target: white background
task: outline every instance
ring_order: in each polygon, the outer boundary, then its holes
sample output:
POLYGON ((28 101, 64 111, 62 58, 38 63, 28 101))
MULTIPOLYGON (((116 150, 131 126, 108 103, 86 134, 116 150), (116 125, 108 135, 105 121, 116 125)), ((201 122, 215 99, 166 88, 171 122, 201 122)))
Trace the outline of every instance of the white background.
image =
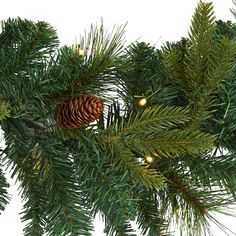
MULTIPOLYGON (((69 45, 74 44, 81 34, 82 36, 85 29, 89 30, 91 23, 100 23, 102 17, 106 29, 112 29, 113 25, 120 25, 128 22, 126 29, 126 38, 127 44, 138 39, 160 47, 166 41, 177 41, 182 37, 186 36, 190 25, 192 15, 199 0, 142 0, 121 0, 117 1, 111 0, 89 0, 83 1, 77 0, 56 0, 40 0, 2 0, 0 3, 0 20, 4 20, 10 17, 18 17, 34 20, 43 20, 48 22, 56 28, 62 45, 66 44, 69 45)), ((20 221, 19 214, 21 210, 21 201, 17 194, 17 188, 12 180, 9 180, 11 185, 10 192, 13 196, 12 200, 0 217, 0 236, 22 236, 23 225, 20 221)), ((234 7, 232 0, 213 0, 215 8, 215 14, 218 19, 235 21, 235 20, 229 9, 234 7)), ((217 219, 223 223, 236 233, 236 218, 217 215, 217 219)), ((96 228, 94 235, 98 236, 102 235, 102 224, 97 218, 95 222, 96 228)), ((226 235, 214 227, 216 236, 226 235)), ((230 233, 227 235, 234 235, 230 233)))

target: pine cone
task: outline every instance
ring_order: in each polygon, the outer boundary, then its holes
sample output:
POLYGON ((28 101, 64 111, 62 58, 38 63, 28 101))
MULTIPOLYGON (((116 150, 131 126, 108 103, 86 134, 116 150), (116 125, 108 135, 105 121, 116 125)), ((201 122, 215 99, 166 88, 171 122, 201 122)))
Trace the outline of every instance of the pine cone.
POLYGON ((99 118, 104 109, 102 101, 98 98, 94 96, 90 95, 84 95, 80 96, 74 97, 66 101, 56 109, 55 115, 55 119, 58 127, 65 128, 69 128, 71 129, 76 128, 87 125, 88 124, 94 121, 99 118))

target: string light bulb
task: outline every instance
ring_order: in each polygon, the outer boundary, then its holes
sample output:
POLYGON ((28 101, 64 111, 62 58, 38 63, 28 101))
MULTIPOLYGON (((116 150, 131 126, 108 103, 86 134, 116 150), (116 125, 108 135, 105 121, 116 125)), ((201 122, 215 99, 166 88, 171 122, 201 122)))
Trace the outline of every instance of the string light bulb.
POLYGON ((79 48, 78 51, 78 56, 82 56, 83 57, 85 55, 86 51, 85 49, 79 48))
POLYGON ((154 160, 153 156, 149 155, 145 156, 145 160, 149 163, 152 163, 154 160))
POLYGON ((147 99, 145 98, 141 98, 138 102, 138 104, 142 107, 144 107, 147 103, 147 99))

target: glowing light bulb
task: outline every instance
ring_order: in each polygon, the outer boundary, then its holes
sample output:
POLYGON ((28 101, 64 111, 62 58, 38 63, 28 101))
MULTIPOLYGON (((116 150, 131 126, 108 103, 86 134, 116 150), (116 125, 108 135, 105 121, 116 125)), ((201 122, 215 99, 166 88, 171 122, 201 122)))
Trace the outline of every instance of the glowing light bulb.
POLYGON ((145 157, 145 158, 148 163, 152 163, 154 160, 155 159, 151 156, 149 155, 145 157))
POLYGON ((80 49, 79 47, 78 52, 79 57, 80 56, 84 56, 86 52, 85 49, 80 49))
POLYGON ((145 106, 147 102, 147 99, 145 98, 143 98, 139 100, 139 105, 141 106, 145 106))

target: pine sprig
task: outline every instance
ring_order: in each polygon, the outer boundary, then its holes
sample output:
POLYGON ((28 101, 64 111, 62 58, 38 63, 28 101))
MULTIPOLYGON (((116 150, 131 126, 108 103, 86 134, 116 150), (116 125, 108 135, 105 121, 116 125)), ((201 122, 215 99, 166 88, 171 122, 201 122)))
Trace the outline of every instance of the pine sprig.
POLYGON ((164 187, 165 185, 165 179, 162 174, 153 169, 150 169, 149 166, 138 161, 136 156, 125 146, 121 144, 117 143, 120 142, 115 138, 103 135, 100 135, 98 139, 103 141, 96 141, 102 145, 102 149, 109 150, 110 155, 109 156, 113 161, 113 165, 118 168, 122 171, 126 172, 127 170, 131 177, 131 181, 136 184, 140 183, 144 185, 146 187, 152 189, 159 189, 164 187))
MULTIPOLYGON (((123 49, 124 39, 125 26, 114 27, 110 34, 105 30, 103 24, 100 27, 92 25, 89 33, 82 38, 80 43, 79 48, 85 50, 85 55, 83 59, 84 63, 84 68, 81 74, 80 73, 80 78, 77 84, 78 86, 78 90, 84 89, 88 92, 97 90, 98 94, 101 93, 101 89, 99 88, 109 89, 111 93, 117 90, 114 86, 115 83, 117 87, 121 83, 117 79, 117 70, 122 67, 122 61, 124 58, 122 54, 123 49)), ((102 94, 109 100, 109 96, 105 93, 102 94)), ((115 96, 115 93, 112 95, 115 96)))
POLYGON ((131 112, 129 115, 125 113, 122 117, 122 110, 119 105, 114 104, 111 108, 111 112, 107 115, 111 116, 109 118, 109 126, 104 132, 111 136, 120 136, 122 135, 127 137, 131 137, 137 135, 144 135, 144 137, 146 132, 148 137, 151 132, 154 133, 163 130, 174 128, 179 125, 183 124, 189 121, 188 110, 184 108, 178 107, 163 106, 159 105, 148 108, 143 111, 135 112, 137 111, 131 112), (145 133, 142 132, 145 127, 145 133), (142 134, 139 133, 141 130, 142 134), (113 115, 111 114, 113 111, 113 115))
POLYGON ((45 210, 44 206, 45 200, 45 196, 44 192, 40 183, 38 183, 39 179, 37 175, 33 172, 33 161, 30 156, 31 151, 35 145, 35 140, 30 140, 26 133, 23 132, 24 128, 20 122, 14 122, 14 120, 8 120, 8 127, 5 122, 3 127, 8 135, 5 135, 6 147, 7 147, 3 152, 7 155, 3 157, 3 161, 12 171, 12 177, 16 177, 17 180, 21 181, 20 184, 22 194, 21 195, 26 202, 24 205, 24 209, 22 212, 23 216, 21 217, 22 221, 28 221, 26 226, 24 230, 25 235, 32 235, 33 232, 36 235, 40 235, 44 232, 45 220, 45 210))
POLYGON ((39 139, 29 137, 29 134, 24 132, 25 129, 22 123, 9 119, 4 124, 4 130, 9 134, 5 137, 7 147, 5 150, 6 155, 5 159, 12 167, 12 177, 16 177, 21 181, 22 197, 28 199, 25 204, 23 213, 22 220, 32 220, 25 226, 24 233, 29 235, 37 229, 37 235, 45 231, 50 235, 62 235, 71 232, 82 235, 92 235, 88 232, 92 229, 89 215, 76 185, 73 180, 73 163, 69 160, 67 155, 61 147, 61 142, 53 139, 49 142, 39 139), (61 222, 64 226, 62 227, 61 222))
POLYGON ((21 218, 22 222, 27 222, 27 223, 24 229, 24 235, 28 236, 33 235, 38 236, 43 235, 45 231, 44 228, 46 224, 45 207, 46 195, 45 190, 45 186, 42 186, 42 184, 38 183, 40 180, 36 175, 33 179, 32 177, 30 182, 25 181, 22 183, 23 193, 23 197, 26 201, 23 207, 23 209, 21 213, 22 217, 21 218))
POLYGON ((208 67, 210 64, 208 63, 211 58, 212 52, 212 43, 215 32, 215 27, 213 7, 212 3, 203 3, 201 0, 197 7, 193 16, 190 29, 189 38, 191 43, 189 48, 187 48, 187 55, 185 63, 186 69, 185 68, 186 75, 186 79, 190 80, 192 86, 199 85, 207 79, 208 67))
POLYGON ((176 224, 181 225, 180 230, 182 234, 192 235, 196 235, 200 236, 204 233, 210 233, 211 231, 209 221, 212 217, 210 212, 219 211, 217 210, 223 206, 226 206, 229 202, 225 196, 226 192, 219 190, 208 190, 199 188, 199 186, 195 186, 193 182, 188 178, 186 174, 177 174, 177 172, 172 170, 169 174, 166 175, 169 184, 166 192, 161 194, 161 208, 163 213, 166 214, 165 218, 168 219, 176 224))
POLYGON ((190 120, 189 119, 188 114, 188 110, 180 107, 157 106, 153 106, 144 110, 143 112, 131 113, 129 117, 128 118, 127 123, 124 123, 123 131, 122 131, 124 136, 129 137, 134 136, 141 136, 140 132, 138 131, 145 128, 145 133, 142 132, 143 136, 147 136, 151 137, 151 133, 154 133, 162 130, 166 130, 177 126, 185 123, 190 120))
MULTIPOLYGON (((98 130, 98 133, 96 134, 91 133, 92 130, 88 130, 87 132, 80 132, 78 129, 73 132, 68 132, 62 129, 49 129, 46 134, 51 136, 55 135, 64 139, 68 139, 72 138, 84 142, 82 137, 87 136, 86 139, 93 140, 92 150, 93 149, 95 153, 105 152, 107 154, 104 157, 108 158, 108 160, 112 160, 113 165, 120 171, 124 173, 128 171, 132 178, 130 179, 133 183, 137 184, 141 182, 145 186, 149 188, 162 188, 165 184, 165 180, 162 175, 154 170, 148 168, 148 165, 141 163, 133 153, 129 149, 125 143, 119 141, 119 139, 123 137, 114 135, 111 128, 111 131, 107 129, 103 130, 98 130)), ((114 118, 118 118, 122 114, 118 113, 120 114, 116 114, 114 118)))
POLYGON ((132 196, 132 192, 133 186, 130 184, 128 172, 121 175, 122 172, 117 168, 115 168, 109 160, 109 156, 105 158, 102 157, 108 153, 95 153, 87 142, 80 143, 80 154, 76 153, 74 155, 75 161, 77 168, 77 178, 84 193, 87 197, 87 201, 90 202, 93 215, 100 212, 105 216, 105 220, 109 222, 109 228, 107 225, 106 231, 108 235, 120 235, 119 232, 125 233, 127 229, 127 224, 129 220, 134 220, 136 215, 137 201, 132 196))
POLYGON ((90 216, 82 197, 79 193, 79 189, 78 189, 74 180, 75 171, 73 169, 73 163, 64 152, 60 142, 56 140, 52 140, 49 144, 41 140, 40 144, 42 147, 42 153, 43 157, 47 159, 48 165, 40 171, 44 174, 44 180, 46 184, 46 192, 48 197, 47 212, 47 220, 48 218, 46 229, 49 235, 61 235, 70 233, 74 234, 85 235, 91 235, 90 230, 92 229, 90 216))
POLYGON ((119 236, 126 235, 133 236, 137 236, 137 235, 131 225, 130 222, 125 222, 121 225, 114 225, 113 220, 108 217, 105 217, 105 226, 104 233, 109 236, 119 236))
POLYGON ((166 157, 179 156, 183 154, 189 153, 196 154, 212 149, 214 146, 214 137, 208 134, 205 134, 199 131, 185 130, 173 130, 164 132, 160 134, 156 134, 155 137, 144 137, 143 141, 138 135, 134 138, 125 138, 125 142, 137 151, 145 155, 145 150, 147 153, 147 149, 151 154, 152 153, 158 157, 166 157))
POLYGON ((134 101, 134 96, 141 95, 149 96, 151 91, 152 86, 156 88, 157 84, 156 81, 160 82, 164 73, 163 73, 160 53, 152 46, 146 43, 142 42, 136 42, 129 45, 126 49, 123 61, 124 67, 123 69, 118 71, 118 76, 123 82, 119 92, 127 104, 131 105, 134 101))
POLYGON ((187 165, 192 176, 204 186, 208 188, 215 188, 218 186, 228 192, 234 199, 236 198, 235 193, 235 188, 236 178, 234 170, 236 163, 235 156, 232 152, 232 154, 222 155, 213 155, 191 156, 184 156, 180 159, 184 162, 183 163, 187 165), (228 168, 226 173, 225 168, 228 168))
POLYGON ((189 102, 189 108, 194 118, 190 123, 192 126, 197 125, 208 119, 213 114, 212 107, 214 103, 214 95, 217 90, 219 85, 226 77, 233 65, 236 52, 235 42, 226 38, 218 37, 216 34, 216 27, 212 3, 206 3, 200 2, 193 17, 188 40, 180 47, 175 46, 170 50, 165 50, 163 54, 166 67, 170 75, 176 77, 177 81, 181 86, 186 95, 189 102))
POLYGON ((55 50, 58 45, 58 39, 55 31, 48 23, 39 21, 40 22, 34 23, 33 21, 18 19, 8 19, 7 21, 3 21, 2 26, 2 32, 0 35, 0 45, 2 46, 0 52, 1 61, 0 68, 1 74, 1 78, 6 78, 6 76, 11 76, 15 73, 25 73, 25 70, 30 67, 34 67, 41 64, 42 59, 46 59, 50 57, 55 51, 55 50))
POLYGON ((142 229, 142 235, 147 235, 147 234, 151 236, 159 235, 163 232, 167 230, 168 226, 168 225, 164 218, 162 218, 162 213, 160 212, 160 208, 158 200, 158 197, 155 191, 154 192, 142 189, 139 192, 140 199, 139 204, 139 210, 136 222, 137 222, 139 228, 142 229))
POLYGON ((9 203, 11 198, 7 191, 9 186, 9 184, 7 182, 3 172, 1 168, 0 170, 0 215, 1 213, 1 212, 5 210, 6 205, 9 203))
POLYGON ((88 60, 88 64, 90 73, 99 73, 99 70, 104 71, 110 70, 114 67, 117 60, 121 54, 121 51, 123 47, 124 36, 124 32, 125 26, 120 26, 116 28, 114 27, 111 33, 106 32, 103 25, 99 27, 95 26, 96 25, 91 25, 90 32, 82 38, 80 43, 79 48, 84 49, 86 58, 88 60))
MULTIPOLYGON (((185 153, 192 153, 194 154, 214 147, 214 137, 208 134, 202 133, 204 132, 188 130, 183 126, 189 119, 187 109, 172 107, 154 106, 154 107, 145 109, 144 111, 131 113, 127 118, 121 116, 121 114, 117 114, 109 117, 113 117, 113 124, 103 132, 112 140, 120 140, 129 147, 145 156, 148 152, 156 154, 158 156, 171 156, 176 155, 178 156, 185 153), (175 128, 182 124, 183 130, 175 128)), ((114 112, 119 112, 115 107, 114 112)))
POLYGON ((233 67, 234 65, 235 59, 234 59, 236 52, 236 43, 234 40, 230 40, 226 37, 223 37, 216 46, 218 49, 218 51, 216 50, 215 60, 214 65, 212 69, 209 74, 209 80, 212 81, 221 82, 226 79, 229 73, 233 67))

